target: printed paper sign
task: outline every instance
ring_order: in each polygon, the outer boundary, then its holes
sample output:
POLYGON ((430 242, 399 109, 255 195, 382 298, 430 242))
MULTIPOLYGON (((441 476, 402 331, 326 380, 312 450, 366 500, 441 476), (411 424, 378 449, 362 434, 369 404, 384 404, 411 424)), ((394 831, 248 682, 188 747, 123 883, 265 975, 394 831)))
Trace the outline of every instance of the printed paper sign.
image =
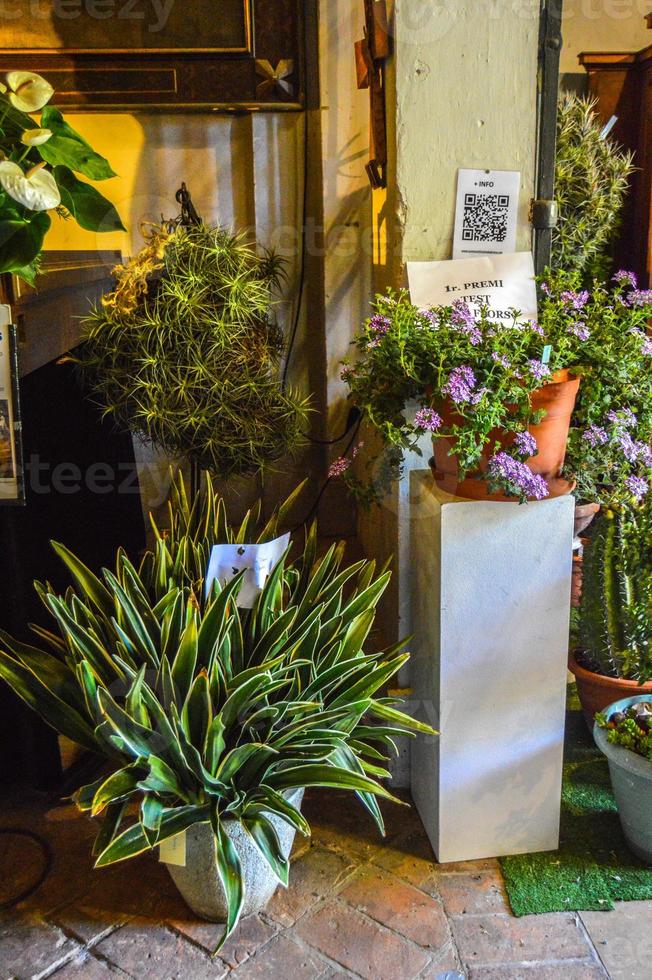
POLYGON ((12 342, 11 307, 0 303, 0 503, 15 503, 22 500, 22 483, 19 479, 18 461, 15 428, 16 418, 16 406, 14 400, 14 371, 12 342))
POLYGON ((412 303, 422 309, 434 306, 450 306, 457 300, 463 301, 477 314, 484 305, 488 309, 487 316, 499 322, 512 321, 514 309, 519 310, 524 318, 535 320, 537 316, 537 297, 533 259, 531 252, 520 252, 511 254, 447 261, 408 263, 408 276, 412 303))
POLYGON ((289 533, 270 542, 244 545, 226 544, 214 546, 212 550, 205 585, 207 596, 213 583, 217 579, 223 585, 227 583, 244 569, 247 570, 240 589, 237 601, 239 607, 247 609, 253 608, 256 600, 262 591, 271 572, 282 558, 290 543, 289 533))
POLYGON ((458 173, 458 182, 456 216, 453 250, 453 259, 459 259, 476 255, 512 253, 516 250, 516 238, 521 172, 460 169, 458 173))
POLYGON ((186 833, 183 832, 162 842, 159 849, 159 862, 181 867, 186 867, 186 833))

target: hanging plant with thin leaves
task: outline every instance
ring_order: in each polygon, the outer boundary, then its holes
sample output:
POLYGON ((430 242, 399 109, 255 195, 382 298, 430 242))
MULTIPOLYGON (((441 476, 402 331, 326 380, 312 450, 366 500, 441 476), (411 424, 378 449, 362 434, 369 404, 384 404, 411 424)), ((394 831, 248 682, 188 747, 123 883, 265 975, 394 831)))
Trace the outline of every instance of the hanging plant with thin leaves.
POLYGON ((252 473, 298 450, 308 410, 308 401, 281 383, 278 370, 285 340, 272 312, 272 298, 284 275, 282 263, 272 255, 259 256, 239 238, 223 230, 200 225, 195 227, 155 228, 142 250, 125 266, 116 268, 116 287, 86 319, 86 343, 82 357, 82 369, 96 401, 121 428, 138 433, 173 458, 187 457, 209 472, 223 478, 252 473))
POLYGON ((205 542, 217 537, 230 541, 275 534, 293 500, 277 511, 263 531, 253 532, 254 514, 236 531, 227 524, 223 502, 217 500, 209 483, 206 494, 190 506, 178 480, 171 502, 172 527, 167 535, 155 527, 156 545, 136 568, 120 550, 114 570, 95 575, 62 545, 54 545, 75 583, 62 596, 38 582, 36 588, 56 627, 53 632, 36 626, 40 649, 0 633, 0 676, 55 729, 106 758, 106 772, 76 795, 79 808, 102 821, 94 848, 97 868, 135 857, 199 823, 212 823, 217 868, 229 909, 223 942, 236 926, 245 900, 241 863, 225 829, 229 821, 238 820, 282 885, 287 885, 289 870, 270 816, 278 817, 305 836, 310 832, 306 820, 287 797, 298 787, 332 787, 354 791, 384 832, 377 796, 396 801, 385 787, 387 754, 397 736, 434 730, 398 711, 396 699, 377 695, 408 659, 400 644, 379 653, 365 650, 379 601, 391 577, 367 560, 342 568, 344 545, 334 545, 318 559, 316 527, 311 528, 298 561, 285 557, 273 571, 252 610, 237 607, 244 572, 205 595, 202 575, 205 542))

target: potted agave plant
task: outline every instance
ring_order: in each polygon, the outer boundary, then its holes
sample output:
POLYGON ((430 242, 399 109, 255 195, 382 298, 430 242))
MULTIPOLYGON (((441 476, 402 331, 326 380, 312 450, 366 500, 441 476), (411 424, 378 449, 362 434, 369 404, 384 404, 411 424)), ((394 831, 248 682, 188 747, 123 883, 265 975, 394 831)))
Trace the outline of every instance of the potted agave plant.
POLYGON ((602 713, 597 715, 594 733, 596 743, 608 760, 612 785, 616 799, 621 825, 628 844, 634 853, 648 864, 652 864, 652 824, 650 820, 652 809, 652 694, 635 696, 618 701, 610 706, 602 713))
POLYGON ((115 208, 92 184, 80 179, 79 174, 93 181, 101 181, 116 176, 107 160, 95 151, 64 119, 60 111, 49 104, 54 92, 52 86, 38 74, 25 71, 10 71, 0 83, 0 136, 3 144, 0 159, 0 219, 3 229, 0 244, 0 272, 12 273, 33 284, 37 273, 45 236, 51 225, 50 212, 75 219, 82 228, 95 232, 107 232, 125 230, 115 208), (37 111, 41 113, 39 121, 32 117, 37 111))
POLYGON ((588 724, 592 727, 595 714, 622 697, 652 695, 652 499, 637 507, 604 510, 585 549, 583 583, 579 619, 579 648, 571 655, 570 668, 576 677, 579 695, 588 724))
MULTIPOLYGON (((364 651, 378 601, 388 583, 389 573, 376 574, 374 563, 364 561, 342 568, 343 546, 334 545, 319 559, 315 526, 309 531, 301 556, 294 562, 286 556, 274 568, 252 610, 237 606, 243 573, 203 594, 208 553, 215 541, 244 541, 252 536, 253 518, 249 515, 237 533, 230 528, 209 481, 205 494, 190 507, 178 480, 170 506, 170 529, 164 534, 154 525, 156 543, 137 569, 120 551, 114 572, 104 569, 98 578, 61 545, 54 545, 75 582, 63 597, 37 583, 39 593, 56 626, 56 632, 36 628, 43 647, 28 646, 2 634, 0 674, 50 725, 105 759, 105 771, 76 795, 79 808, 102 821, 95 845, 97 868, 127 860, 185 833, 186 865, 169 870, 187 902, 199 916, 226 923, 225 940, 243 915, 265 906, 278 884, 288 885, 290 849, 295 832, 310 834, 300 808, 305 787, 334 787, 354 791, 383 831, 383 821, 376 797, 393 798, 382 782, 388 774, 382 763, 395 735, 433 731, 398 711, 393 700, 377 693, 407 659, 400 646, 378 653, 364 651)), ((259 541, 274 536, 286 510, 280 509, 259 536, 259 541)))

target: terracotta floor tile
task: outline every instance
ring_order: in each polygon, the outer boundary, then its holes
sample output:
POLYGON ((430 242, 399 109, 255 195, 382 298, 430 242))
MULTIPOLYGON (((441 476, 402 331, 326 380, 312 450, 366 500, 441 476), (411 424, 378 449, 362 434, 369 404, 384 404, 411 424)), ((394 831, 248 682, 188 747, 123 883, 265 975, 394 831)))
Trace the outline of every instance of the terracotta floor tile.
MULTIPOLYGON (((264 921, 259 915, 253 915, 241 920, 237 930, 227 941, 218 954, 231 968, 235 968, 252 956, 274 936, 277 930, 276 924, 264 921)), ((170 921, 172 927, 213 955, 225 930, 222 924, 189 918, 185 920, 170 921)))
POLYGON ((480 872, 476 874, 442 874, 438 881, 438 888, 447 914, 455 916, 470 914, 501 912, 509 913, 510 909, 502 877, 499 871, 493 872, 480 872))
POLYGON ((111 967, 107 964, 97 959, 90 954, 86 952, 56 972, 53 976, 58 980, 118 980, 126 978, 127 974, 115 967, 111 967))
POLYGON ((156 926, 145 920, 134 920, 116 931, 98 944, 94 951, 99 956, 116 965, 137 980, 212 980, 221 980, 228 971, 228 967, 218 959, 214 959, 183 937, 161 926, 156 926))
POLYGON ((300 919, 296 931, 303 940, 337 962, 368 980, 414 980, 428 964, 430 957, 421 949, 343 903, 331 900, 311 915, 300 919))
POLYGON ((265 911, 265 916, 275 920, 284 926, 289 926, 308 911, 322 898, 331 892, 353 872, 355 866, 350 858, 342 854, 338 854, 321 847, 314 847, 291 866, 288 890, 279 887, 265 911))
POLYGON ((278 936, 244 964, 228 976, 230 980, 316 980, 327 976, 329 967, 315 952, 296 943, 287 936, 278 936))
POLYGON ((13 977, 23 980, 36 976, 80 950, 79 946, 64 935, 62 931, 38 918, 26 915, 3 915, 0 921, 0 963, 2 980, 13 977))
POLYGON ((451 936, 447 919, 441 903, 408 884, 376 868, 369 866, 360 870, 341 892, 339 897, 374 919, 421 946, 435 950, 445 947, 451 942, 451 936))

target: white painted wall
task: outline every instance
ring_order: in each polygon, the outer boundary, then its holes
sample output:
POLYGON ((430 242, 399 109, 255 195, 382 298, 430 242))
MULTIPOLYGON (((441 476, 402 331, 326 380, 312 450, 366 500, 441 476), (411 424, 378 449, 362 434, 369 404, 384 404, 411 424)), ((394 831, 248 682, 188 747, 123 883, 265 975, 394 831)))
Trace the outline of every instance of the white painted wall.
MULTIPOLYGON (((522 174, 517 246, 522 251, 531 248, 531 230, 528 219, 529 203, 535 190, 537 105, 536 96, 539 21, 538 4, 516 4, 506 1, 480 5, 472 0, 459 0, 454 4, 429 4, 419 0, 394 0, 394 54, 389 67, 388 90, 396 95, 390 102, 391 171, 395 186, 390 188, 386 201, 377 201, 376 214, 385 213, 381 231, 387 239, 384 259, 375 270, 378 288, 405 283, 404 264, 410 260, 447 259, 451 257, 457 175, 459 167, 519 170, 522 174)), ((411 557, 408 542, 410 512, 409 469, 428 469, 428 444, 422 457, 412 454, 406 461, 407 477, 386 496, 381 510, 360 515, 360 534, 367 552, 382 557, 396 555, 391 591, 382 610, 381 623, 386 640, 410 634, 411 557)))
POLYGON ((634 52, 652 43, 652 31, 647 29, 645 15, 652 12, 652 4, 647 0, 564 0, 564 9, 562 25, 563 46, 561 58, 561 72, 575 73, 584 71, 578 63, 578 56, 581 52, 616 51, 634 52))

